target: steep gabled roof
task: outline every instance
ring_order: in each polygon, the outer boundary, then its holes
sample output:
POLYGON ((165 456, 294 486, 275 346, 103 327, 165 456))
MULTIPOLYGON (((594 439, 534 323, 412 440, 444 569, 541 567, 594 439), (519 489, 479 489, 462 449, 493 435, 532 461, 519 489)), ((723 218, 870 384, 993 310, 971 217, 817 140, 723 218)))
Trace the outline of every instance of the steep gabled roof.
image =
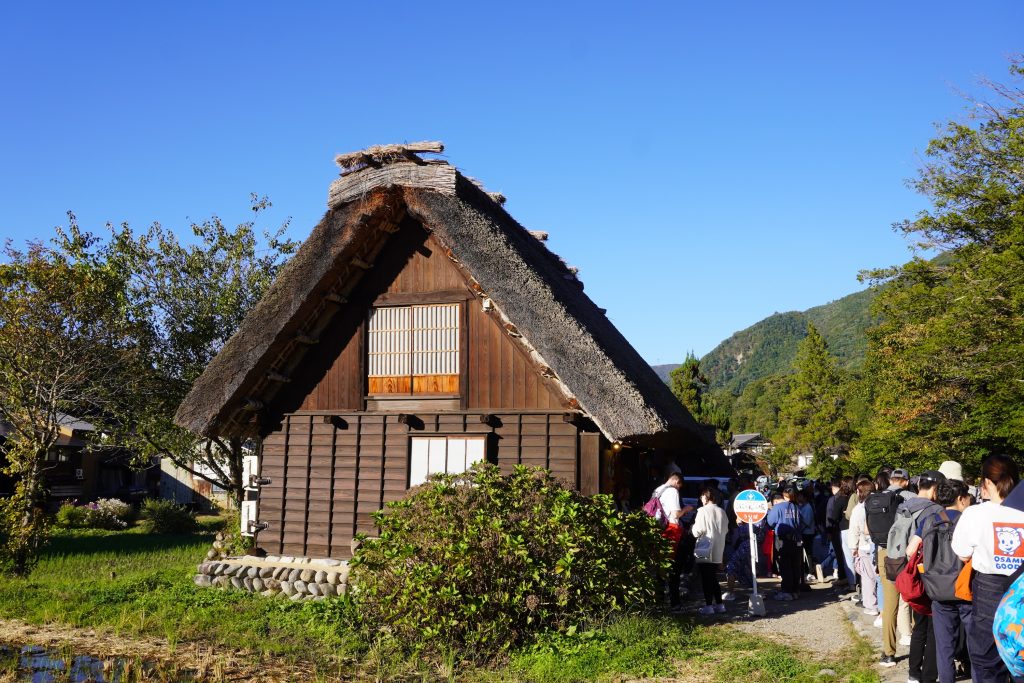
POLYGON ((574 271, 544 246, 537 234, 528 232, 502 208, 503 196, 486 193, 477 183, 443 161, 421 159, 417 153, 442 151, 439 142, 379 147, 338 157, 343 176, 331 185, 326 215, 196 383, 174 416, 179 425, 205 435, 252 433, 252 415, 273 399, 286 369, 300 362, 305 349, 344 303, 392 235, 411 219, 431 233, 468 277, 476 294, 490 299, 537 362, 548 370, 567 398, 567 409, 583 410, 610 440, 629 441, 680 430, 700 434, 696 423, 637 352, 588 297, 574 271))

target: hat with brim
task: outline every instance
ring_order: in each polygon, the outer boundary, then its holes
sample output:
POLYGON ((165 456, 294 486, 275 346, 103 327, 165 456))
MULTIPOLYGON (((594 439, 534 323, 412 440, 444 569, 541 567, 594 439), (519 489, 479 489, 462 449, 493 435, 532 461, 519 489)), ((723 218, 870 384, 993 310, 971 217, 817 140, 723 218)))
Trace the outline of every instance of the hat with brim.
POLYGON ((940 472, 948 479, 960 481, 964 481, 961 465, 955 461, 949 460, 943 462, 940 466, 938 470, 940 472))
POLYGON ((947 476, 940 471, 932 470, 923 471, 919 476, 919 485, 926 482, 941 483, 947 481, 947 476))
POLYGON ((898 479, 909 480, 909 473, 906 469, 897 468, 890 474, 890 479, 898 479))

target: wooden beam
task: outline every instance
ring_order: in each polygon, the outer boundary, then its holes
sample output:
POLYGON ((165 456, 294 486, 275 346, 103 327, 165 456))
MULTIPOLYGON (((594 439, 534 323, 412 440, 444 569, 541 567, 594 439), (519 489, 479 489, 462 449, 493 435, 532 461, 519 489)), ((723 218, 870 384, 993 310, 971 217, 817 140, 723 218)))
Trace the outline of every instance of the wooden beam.
POLYGON ((475 296, 466 289, 453 289, 430 292, 409 292, 383 293, 374 300, 374 305, 378 306, 387 305, 409 305, 439 303, 450 303, 471 300, 475 296))
POLYGON ((296 334, 294 338, 296 342, 300 344, 309 346, 318 344, 318 339, 305 334, 300 333, 296 334))
POLYGON ((348 422, 340 416, 336 415, 324 415, 322 418, 322 424, 331 424, 337 429, 348 429, 348 422))
POLYGON ((264 407, 264 403, 260 400, 252 397, 245 398, 245 401, 243 407, 244 410, 249 411, 259 411, 264 407))
POLYGON ((412 414, 403 414, 405 413, 397 415, 397 420, 399 423, 407 425, 410 429, 421 430, 425 427, 423 420, 417 416, 412 414))
POLYGON ((355 256, 351 261, 351 265, 358 268, 365 270, 372 268, 372 264, 365 261, 355 256))
POLYGON ((348 303, 348 299, 342 295, 331 292, 333 293, 328 293, 324 296, 324 300, 329 303, 337 305, 342 305, 348 303))
POLYGON ((274 371, 269 371, 267 374, 267 379, 271 381, 283 383, 287 383, 291 381, 291 378, 281 373, 274 371))

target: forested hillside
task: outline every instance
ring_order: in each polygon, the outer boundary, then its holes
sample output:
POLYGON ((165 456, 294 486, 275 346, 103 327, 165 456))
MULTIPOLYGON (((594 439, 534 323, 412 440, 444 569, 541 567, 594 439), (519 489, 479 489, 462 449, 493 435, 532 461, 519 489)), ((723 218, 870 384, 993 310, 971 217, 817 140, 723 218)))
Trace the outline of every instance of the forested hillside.
POLYGON ((807 326, 810 322, 820 331, 831 353, 837 356, 841 366, 847 369, 857 369, 863 362, 867 344, 866 331, 870 323, 870 305, 875 293, 869 288, 829 303, 800 312, 777 313, 731 336, 701 359, 700 364, 712 389, 725 389, 738 395, 748 383, 773 375, 790 373, 799 343, 807 334, 807 326))

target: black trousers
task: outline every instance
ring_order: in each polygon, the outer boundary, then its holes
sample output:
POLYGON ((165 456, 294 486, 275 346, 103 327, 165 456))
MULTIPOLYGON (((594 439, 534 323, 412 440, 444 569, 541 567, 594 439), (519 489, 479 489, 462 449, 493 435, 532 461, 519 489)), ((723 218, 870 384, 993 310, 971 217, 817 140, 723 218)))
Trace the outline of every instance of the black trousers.
POLYGON ((781 577, 781 591, 795 595, 799 592, 801 583, 801 574, 803 559, 802 547, 794 540, 782 540, 780 547, 778 543, 778 564, 781 577))
POLYGON ((709 562, 698 562, 697 566, 700 577, 706 604, 709 605, 722 603, 722 596, 721 587, 717 578, 717 565, 709 562))
POLYGON ((909 656, 909 677, 924 683, 935 683, 937 679, 936 640, 933 628, 932 617, 913 612, 914 624, 911 640, 909 656))

